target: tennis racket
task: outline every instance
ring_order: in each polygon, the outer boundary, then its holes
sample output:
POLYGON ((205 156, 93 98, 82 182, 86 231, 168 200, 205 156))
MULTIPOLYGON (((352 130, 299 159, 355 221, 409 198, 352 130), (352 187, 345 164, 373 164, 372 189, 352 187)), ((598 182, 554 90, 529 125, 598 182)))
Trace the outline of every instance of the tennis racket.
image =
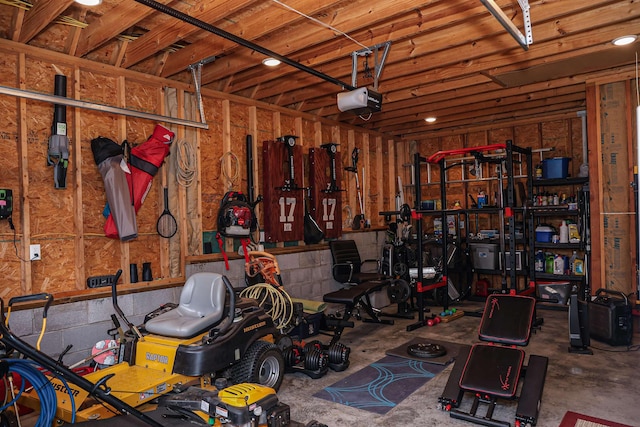
POLYGON ((167 239, 172 237, 176 234, 177 230, 177 222, 175 218, 169 210, 168 189, 165 185, 164 190, 164 209, 157 221, 157 231, 160 236, 167 239))

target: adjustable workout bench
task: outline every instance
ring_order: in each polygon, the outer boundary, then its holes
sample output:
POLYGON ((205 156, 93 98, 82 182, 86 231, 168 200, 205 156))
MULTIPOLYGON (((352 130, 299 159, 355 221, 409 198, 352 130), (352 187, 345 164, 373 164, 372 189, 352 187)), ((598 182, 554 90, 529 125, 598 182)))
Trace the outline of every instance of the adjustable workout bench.
POLYGON ((530 355, 528 365, 524 366, 525 352, 516 346, 527 346, 535 315, 535 299, 529 296, 500 294, 488 295, 479 330, 479 339, 491 342, 476 344, 459 354, 439 402, 439 408, 450 412, 450 417, 488 426, 511 426, 510 422, 494 420, 492 417, 498 398, 518 400, 515 418, 515 427, 536 425, 548 363, 548 357, 530 355), (468 413, 457 410, 466 391, 474 394, 474 400, 468 413), (480 403, 488 404, 488 408, 484 417, 476 415, 480 403), (516 397, 519 381, 523 382, 519 397, 516 397))
POLYGON ((379 315, 376 310, 372 305, 370 298, 370 294, 381 290, 386 286, 390 284, 391 280, 384 279, 379 280, 364 282, 348 288, 345 288, 323 295, 323 301, 328 303, 343 304, 345 307, 342 317, 330 316, 326 319, 327 326, 334 332, 330 345, 338 342, 345 327, 354 327, 354 322, 350 320, 356 309, 361 308, 368 314, 369 318, 361 318, 357 311, 355 317, 365 322, 369 322, 392 325, 394 320, 380 319, 379 315))

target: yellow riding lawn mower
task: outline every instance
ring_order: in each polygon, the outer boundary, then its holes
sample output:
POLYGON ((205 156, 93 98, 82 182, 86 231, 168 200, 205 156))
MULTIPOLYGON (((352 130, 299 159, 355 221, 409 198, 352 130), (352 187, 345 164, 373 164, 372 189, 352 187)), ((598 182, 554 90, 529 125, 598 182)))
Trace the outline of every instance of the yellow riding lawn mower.
POLYGON ((117 363, 82 376, 39 350, 39 345, 46 327, 47 311, 54 298, 48 293, 11 298, 5 318, 4 300, 0 299, 0 376, 12 378, 2 410, 14 408, 16 415, 20 406, 39 411, 37 426, 49 427, 53 424, 85 422, 89 425, 113 425, 114 420, 107 420, 117 415, 121 427, 132 421, 153 426, 176 425, 183 421, 191 425, 195 422, 209 425, 281 427, 300 424, 289 420, 289 407, 279 402, 275 394, 284 376, 284 359, 277 344, 279 335, 270 316, 253 300, 237 297, 228 279, 218 273, 197 273, 188 278, 181 293, 179 304, 156 312, 146 318, 143 325, 135 326, 128 320, 118 305, 116 287, 121 271, 111 279, 113 307, 118 316, 112 315, 118 333, 116 357, 117 363), (9 319, 13 303, 44 299, 43 324, 37 349, 12 333, 9 327, 9 319), (127 325, 126 331, 122 328, 118 317, 127 325))

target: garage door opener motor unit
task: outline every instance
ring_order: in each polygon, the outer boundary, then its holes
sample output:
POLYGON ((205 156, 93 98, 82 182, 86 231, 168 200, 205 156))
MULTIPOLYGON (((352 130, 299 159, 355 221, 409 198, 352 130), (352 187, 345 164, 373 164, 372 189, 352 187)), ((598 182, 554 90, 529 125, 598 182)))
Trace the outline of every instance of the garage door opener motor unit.
POLYGON ((337 95, 337 105, 339 110, 343 112, 349 111, 357 115, 362 115, 381 111, 382 99, 382 95, 366 87, 361 87, 348 92, 342 92, 337 95))

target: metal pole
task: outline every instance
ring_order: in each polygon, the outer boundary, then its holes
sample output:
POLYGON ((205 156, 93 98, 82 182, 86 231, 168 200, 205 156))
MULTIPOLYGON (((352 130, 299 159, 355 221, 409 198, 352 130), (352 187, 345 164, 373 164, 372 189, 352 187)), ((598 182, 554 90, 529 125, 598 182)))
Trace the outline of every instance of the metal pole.
POLYGON ((272 57, 279 60, 284 63, 306 72, 312 75, 339 86, 344 89, 353 90, 357 88, 290 59, 284 56, 251 42, 186 14, 153 0, 134 0, 137 2, 202 29, 224 38, 240 45, 256 51, 268 57, 272 57))
POLYGON ((29 99, 74 107, 128 116, 186 126, 203 129, 208 129, 208 124, 187 120, 165 116, 127 109, 88 102, 59 96, 39 93, 4 86, 0 86, 0 94, 13 96, 21 98, 29 99))

